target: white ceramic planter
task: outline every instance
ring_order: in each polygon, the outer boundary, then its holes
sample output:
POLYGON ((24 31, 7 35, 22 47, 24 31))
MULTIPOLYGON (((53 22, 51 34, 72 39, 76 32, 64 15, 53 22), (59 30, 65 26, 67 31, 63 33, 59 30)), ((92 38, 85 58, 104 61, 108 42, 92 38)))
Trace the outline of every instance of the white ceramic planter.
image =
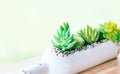
POLYGON ((74 53, 67 56, 64 56, 63 58, 62 54, 60 54, 56 55, 56 54, 52 48, 50 48, 47 50, 42 58, 42 62, 41 65, 35 66, 37 67, 39 68, 32 67, 34 68, 24 70, 25 73, 26 71, 26 74, 30 74, 30 71, 33 74, 47 74, 45 73, 50 74, 75 74, 82 71, 94 66, 104 62, 111 59, 116 57, 118 53, 118 48, 119 48, 117 44, 112 43, 111 41, 107 41, 107 42, 100 44, 100 45, 93 48, 90 48, 86 50, 78 51, 74 53))

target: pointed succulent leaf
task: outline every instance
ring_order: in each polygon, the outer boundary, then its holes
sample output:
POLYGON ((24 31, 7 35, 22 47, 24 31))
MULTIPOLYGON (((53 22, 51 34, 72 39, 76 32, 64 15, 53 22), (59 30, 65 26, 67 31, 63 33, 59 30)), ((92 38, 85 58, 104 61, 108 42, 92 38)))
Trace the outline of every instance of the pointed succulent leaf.
POLYGON ((73 39, 70 39, 65 42, 68 43, 68 44, 72 42, 73 39))
POLYGON ((61 26, 60 27, 60 33, 62 36, 64 28, 61 26))
POLYGON ((69 24, 68 23, 64 23, 64 29, 66 32, 69 28, 69 24))
POLYGON ((95 36, 93 43, 94 42, 96 42, 99 38, 99 31, 96 30, 95 33, 94 37, 95 36))
POLYGON ((65 35, 66 35, 70 36, 70 31, 69 27, 66 31, 65 35))
POLYGON ((89 28, 89 30, 88 32, 90 39, 92 35, 92 27, 88 26, 89 28))
POLYGON ((64 38, 66 39, 69 38, 70 35, 68 34, 66 34, 64 38))
POLYGON ((74 35, 73 33, 72 35, 67 38, 69 39, 73 39, 74 35))
POLYGON ((59 38, 54 35, 54 39, 55 39, 57 43, 61 43, 61 42, 60 38, 59 38))
POLYGON ((89 30, 90 28, 88 24, 87 27, 86 32, 89 37, 90 35, 89 34, 89 30))
POLYGON ((86 42, 88 43, 86 44, 92 44, 93 43, 91 39, 87 36, 86 42))
POLYGON ((59 31, 57 29, 57 33, 58 37, 62 37, 59 31))
POLYGON ((57 48, 60 49, 62 48, 58 45, 52 40, 51 41, 52 45, 57 48))
POLYGON ((73 41, 73 42, 69 44, 69 45, 65 48, 70 49, 75 45, 77 41, 73 41))
POLYGON ((84 33, 81 29, 79 33, 78 31, 78 35, 82 37, 84 37, 84 33))
POLYGON ((62 31, 62 35, 65 36, 65 31, 62 31))

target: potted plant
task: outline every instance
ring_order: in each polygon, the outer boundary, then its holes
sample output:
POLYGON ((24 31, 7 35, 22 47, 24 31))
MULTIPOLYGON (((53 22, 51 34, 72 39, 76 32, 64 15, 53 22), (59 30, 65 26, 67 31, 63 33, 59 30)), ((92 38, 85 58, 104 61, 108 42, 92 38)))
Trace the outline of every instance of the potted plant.
POLYGON ((82 29, 79 31, 78 31, 77 35, 71 34, 70 32, 70 28, 68 23, 64 23, 64 24, 62 27, 61 25, 58 31, 57 29, 57 33, 58 34, 54 35, 54 40, 50 41, 52 42, 52 47, 48 48, 44 55, 43 55, 42 59, 41 64, 32 68, 26 69, 22 71, 26 74, 75 74, 82 71, 99 64, 109 60, 116 57, 118 52, 118 49, 119 47, 117 43, 120 41, 120 30, 114 22, 106 22, 108 23, 101 24, 99 29, 94 28, 94 29, 88 25, 87 24, 87 28, 83 29, 82 29))

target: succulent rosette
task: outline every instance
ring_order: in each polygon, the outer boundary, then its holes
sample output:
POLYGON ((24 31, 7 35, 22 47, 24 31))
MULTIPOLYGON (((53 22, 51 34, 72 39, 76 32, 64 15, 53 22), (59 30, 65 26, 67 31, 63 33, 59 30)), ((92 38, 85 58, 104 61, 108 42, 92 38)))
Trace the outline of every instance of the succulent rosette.
POLYGON ((100 29, 103 34, 104 38, 106 38, 114 42, 119 42, 120 40, 120 30, 117 25, 116 23, 110 21, 110 22, 105 23, 100 25, 100 29))

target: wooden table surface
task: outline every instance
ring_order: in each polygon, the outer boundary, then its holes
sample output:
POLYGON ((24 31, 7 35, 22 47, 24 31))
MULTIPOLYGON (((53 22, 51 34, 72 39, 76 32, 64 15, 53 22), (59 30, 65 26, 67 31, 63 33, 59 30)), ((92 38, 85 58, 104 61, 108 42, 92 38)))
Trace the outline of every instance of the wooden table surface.
POLYGON ((84 71, 82 72, 77 74, 118 74, 118 66, 116 58, 114 59, 113 59, 103 63, 91 68, 84 71))
MULTIPOLYGON (((111 60, 110 60, 106 62, 96 66, 82 72, 78 73, 79 74, 118 74, 117 71, 118 71, 117 68, 117 62, 116 58, 111 60)), ((20 70, 21 72, 21 68, 22 69, 35 64, 39 64, 41 58, 39 57, 35 57, 37 58, 34 58, 27 60, 14 64, 7 67, 3 68, 0 69, 0 74, 21 74, 20 70)))

